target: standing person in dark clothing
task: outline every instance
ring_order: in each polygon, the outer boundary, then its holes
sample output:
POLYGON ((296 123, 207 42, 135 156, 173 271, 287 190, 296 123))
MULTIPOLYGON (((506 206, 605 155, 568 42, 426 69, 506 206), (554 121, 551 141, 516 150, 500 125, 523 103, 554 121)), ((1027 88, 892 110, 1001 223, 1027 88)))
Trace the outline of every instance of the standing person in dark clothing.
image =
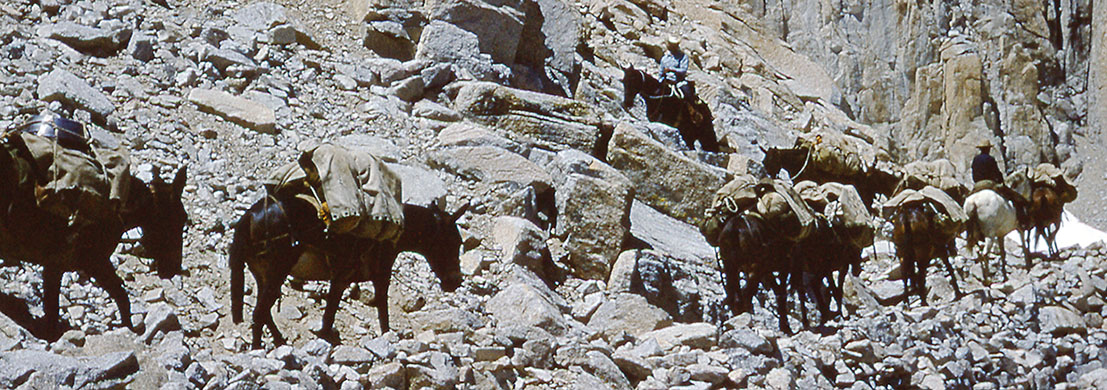
POLYGON ((972 166, 972 176, 974 182, 979 182, 983 180, 990 180, 994 182, 998 185, 1004 184, 1004 177, 998 167, 996 160, 989 153, 992 146, 989 140, 985 138, 977 147, 980 149, 980 153, 973 159, 972 166))

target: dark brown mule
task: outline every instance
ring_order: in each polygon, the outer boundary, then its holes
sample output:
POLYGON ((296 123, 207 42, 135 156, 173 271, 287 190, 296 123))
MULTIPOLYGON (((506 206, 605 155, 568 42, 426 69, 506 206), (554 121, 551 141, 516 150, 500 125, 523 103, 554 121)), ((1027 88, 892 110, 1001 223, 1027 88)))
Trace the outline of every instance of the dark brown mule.
POLYGON ((948 257, 955 253, 954 240, 956 236, 944 233, 936 224, 937 212, 933 206, 923 200, 906 204, 899 207, 892 216, 893 230, 893 241, 904 272, 904 303, 909 306, 909 299, 912 292, 919 295, 923 306, 927 305, 926 298, 927 291, 925 284, 927 270, 932 259, 940 257, 948 269, 955 294, 961 296, 954 271, 948 257))
POLYGON ((465 211, 467 204, 450 216, 433 204, 430 208, 411 205, 404 205, 404 231, 395 245, 342 235, 327 238, 315 207, 303 200, 283 194, 264 198, 255 203, 237 223, 229 254, 231 271, 232 317, 236 323, 242 321, 244 278, 244 265, 248 265, 257 283, 258 298, 253 312, 252 347, 260 349, 263 327, 268 326, 277 346, 286 343, 272 319, 271 308, 280 295, 280 288, 290 274, 304 280, 328 280, 330 284, 320 335, 326 338, 337 339, 333 327, 340 299, 345 289, 352 283, 372 281, 376 292, 374 299, 382 331, 389 330, 387 294, 394 262, 400 252, 409 251, 421 254, 427 259, 445 291, 452 291, 461 285, 459 249, 462 241, 455 222, 465 211))
POLYGON ((787 318, 787 284, 789 261, 784 248, 787 242, 760 217, 750 213, 739 213, 728 217, 718 237, 719 255, 723 262, 726 296, 725 301, 735 314, 752 310, 752 298, 762 283, 770 288, 776 293, 780 330, 791 333, 787 318), (745 277, 745 285, 741 285, 743 273, 745 277))
MULTIPOLYGON (((810 235, 798 242, 793 252, 791 281, 793 287, 801 296, 807 290, 813 295, 817 307, 821 314, 820 323, 824 324, 835 314, 830 309, 830 298, 834 299, 838 304, 838 314, 843 313, 843 293, 842 288, 847 272, 860 273, 860 268, 862 251, 847 240, 844 229, 835 226, 823 216, 817 214, 815 226, 810 235), (828 291, 831 296, 823 296, 823 289, 828 291), (838 272, 837 282, 833 276, 833 272, 838 272)), ((802 320, 805 327, 808 325, 805 305, 800 301, 802 320)))
POLYGON ((144 250, 144 256, 155 259, 157 274, 163 278, 171 278, 181 272, 183 231, 188 219, 180 198, 187 175, 185 167, 178 170, 172 183, 164 183, 155 170, 153 181, 149 185, 129 174, 127 178, 131 182, 129 195, 117 218, 101 221, 88 226, 70 227, 67 220, 40 209, 34 199, 34 188, 26 188, 39 183, 18 183, 17 165, 34 166, 29 152, 18 136, 4 138, 0 150, 0 256, 6 260, 38 264, 43 267, 43 293, 44 317, 41 322, 52 329, 31 330, 49 338, 59 337, 59 295, 62 275, 66 272, 77 271, 93 278, 117 304, 123 326, 133 329, 128 294, 110 259, 124 232, 136 227, 142 228, 143 234, 140 242, 144 250))
POLYGON ((1024 239, 1026 254, 1026 266, 1028 270, 1031 266, 1029 248, 1029 242, 1036 242, 1040 237, 1046 244, 1046 257, 1055 258, 1059 252, 1056 241, 1056 237, 1062 220, 1063 206, 1060 197, 1054 189, 1048 186, 1034 186, 1031 192, 1027 212, 1029 219, 1029 223, 1024 230, 1024 239))
POLYGON ((719 152, 719 145, 713 126, 713 117, 707 104, 698 99, 695 103, 670 95, 663 84, 643 71, 637 70, 632 67, 625 67, 624 72, 623 84, 624 88, 624 108, 632 105, 636 96, 641 95, 645 100, 648 120, 665 123, 678 129, 686 146, 691 150, 695 149, 694 142, 699 141, 703 150, 710 152, 719 152))
POLYGON ((813 161, 808 148, 801 147, 787 148, 761 148, 765 156, 762 163, 768 175, 777 175, 781 169, 787 170, 794 182, 809 180, 819 183, 835 182, 851 185, 855 187, 865 204, 871 204, 878 194, 888 195, 894 193, 901 178, 892 173, 873 167, 863 174, 849 175, 829 172, 813 161))

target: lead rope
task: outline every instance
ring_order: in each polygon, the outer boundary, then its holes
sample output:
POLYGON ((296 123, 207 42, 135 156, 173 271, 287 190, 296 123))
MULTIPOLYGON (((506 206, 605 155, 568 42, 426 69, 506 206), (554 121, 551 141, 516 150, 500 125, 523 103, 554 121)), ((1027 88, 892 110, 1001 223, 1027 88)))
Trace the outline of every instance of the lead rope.
POLYGON ((791 177, 791 181, 793 182, 804 172, 808 165, 812 153, 812 149, 810 147, 807 151, 804 164, 801 168, 795 175, 791 177))

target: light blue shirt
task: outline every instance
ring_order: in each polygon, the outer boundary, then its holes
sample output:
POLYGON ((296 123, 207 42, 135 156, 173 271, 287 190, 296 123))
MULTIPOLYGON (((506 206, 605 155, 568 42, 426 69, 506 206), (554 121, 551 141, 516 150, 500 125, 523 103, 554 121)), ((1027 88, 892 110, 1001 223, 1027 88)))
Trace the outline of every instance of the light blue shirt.
POLYGON ((687 73, 689 65, 689 58, 685 53, 677 51, 675 54, 671 51, 667 51, 660 60, 661 76, 661 80, 668 80, 672 82, 678 82, 683 81, 687 73))

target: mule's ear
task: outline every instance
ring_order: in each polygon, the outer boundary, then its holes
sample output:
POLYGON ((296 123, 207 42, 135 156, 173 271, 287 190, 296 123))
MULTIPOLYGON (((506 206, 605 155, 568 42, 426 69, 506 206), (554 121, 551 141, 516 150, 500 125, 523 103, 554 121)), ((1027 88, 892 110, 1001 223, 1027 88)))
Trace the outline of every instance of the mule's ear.
POLYGON ((184 187, 186 182, 187 172, 187 166, 182 166, 177 172, 172 183, 172 188, 173 192, 177 197, 181 196, 184 187))
POLYGON ((152 172, 152 178, 151 183, 158 182, 162 182, 162 180, 160 174, 160 169, 157 165, 153 165, 151 172, 152 172))
POLYGON ((451 216, 451 220, 456 221, 467 211, 471 204, 471 203, 468 202, 462 206, 454 212, 451 216))

